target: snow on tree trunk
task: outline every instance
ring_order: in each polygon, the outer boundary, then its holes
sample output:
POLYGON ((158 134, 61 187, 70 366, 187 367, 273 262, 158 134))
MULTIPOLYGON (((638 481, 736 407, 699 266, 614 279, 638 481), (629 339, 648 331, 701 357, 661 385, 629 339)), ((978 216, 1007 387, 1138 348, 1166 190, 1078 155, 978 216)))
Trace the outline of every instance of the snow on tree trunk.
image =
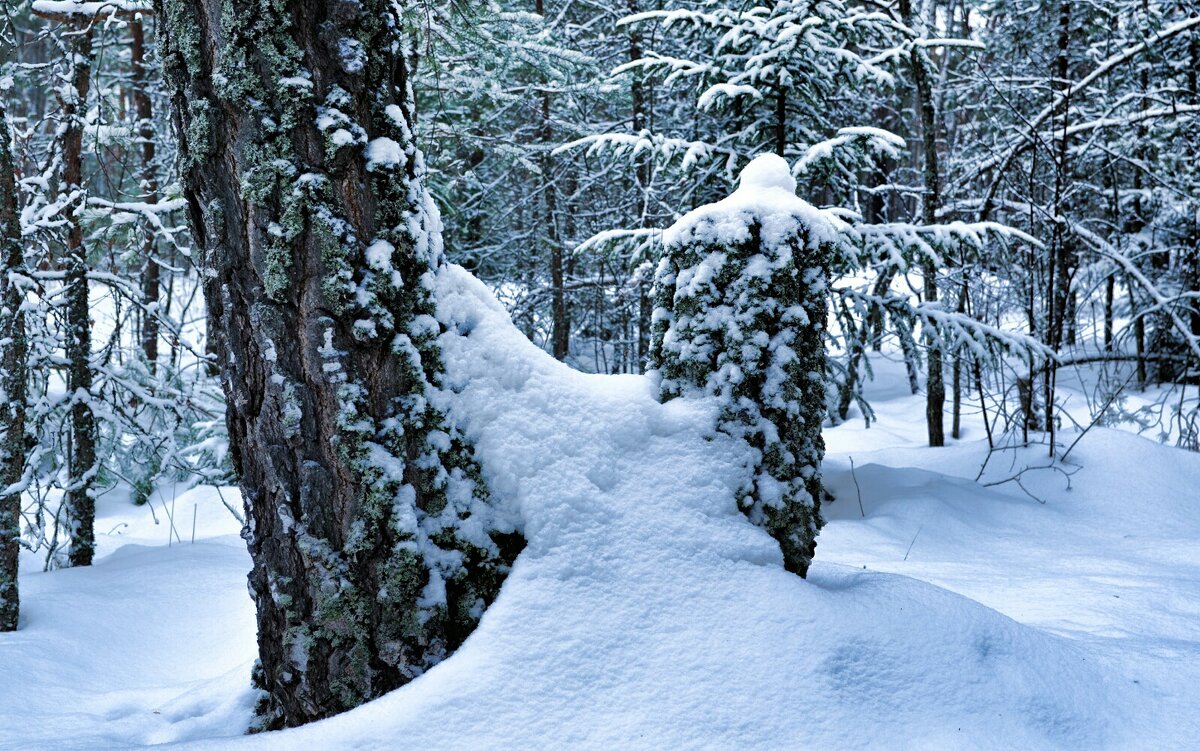
MULTIPOLYGON (((921 45, 913 44, 909 52, 915 95, 915 107, 919 119, 922 145, 921 156, 923 169, 922 220, 926 226, 936 226, 942 198, 939 156, 937 145, 937 118, 931 80, 933 76, 926 51, 921 45)), ((936 334, 927 331, 925 338, 927 349, 926 413, 928 440, 930 447, 940 447, 945 445, 944 416, 945 386, 943 369, 944 353, 936 334)), ((939 298, 937 265, 927 253, 922 262, 923 292, 926 303, 935 303, 939 298)), ((898 5, 903 23, 915 29, 922 25, 915 16, 910 0, 900 0, 898 5)))
MULTIPOLYGON (((19 485, 25 470, 26 387, 28 348, 24 318, 20 308, 24 294, 19 283, 24 267, 19 221, 16 179, 7 116, 0 102, 0 262, 4 265, 0 275, 0 429, 0 486, 6 491, 19 485)), ((0 633, 17 629, 19 611, 18 570, 21 491, 0 494, 0 633)))
MULTIPOLYGON (((155 166, 157 148, 153 128, 153 108, 147 72, 145 27, 141 16, 130 20, 131 46, 131 96, 135 111, 141 161, 140 165, 139 186, 145 204, 156 205, 159 199, 159 189, 155 166)), ((148 308, 141 317, 140 343, 147 366, 152 374, 157 368, 160 321, 161 265, 156 256, 158 237, 148 227, 142 245, 143 267, 141 285, 143 299, 148 308)))
MULTIPOLYGON (((89 300, 89 262, 81 211, 71 209, 64 212, 68 219, 64 282, 66 287, 66 357, 68 361, 67 388, 71 405, 71 442, 68 466, 69 476, 64 501, 71 532, 68 559, 71 566, 91 566, 95 553, 95 481, 98 470, 96 449, 97 426, 92 403, 93 370, 91 361, 92 347, 92 324, 89 300)), ((93 43, 91 21, 81 18, 73 20, 72 51, 72 86, 65 97, 63 115, 66 125, 63 135, 63 174, 64 192, 72 196, 72 202, 81 207, 87 201, 83 171, 83 134, 92 73, 93 43)))
POLYGON ((279 0, 159 0, 164 66, 172 94, 191 220, 207 278, 205 294, 227 399, 231 446, 248 513, 245 534, 253 560, 250 587, 257 604, 260 658, 254 680, 265 692, 258 709, 261 729, 298 725, 354 707, 416 678, 463 643, 496 593, 522 543, 513 518, 496 507, 482 481, 471 448, 438 408, 441 362, 432 278, 443 262, 440 218, 422 183, 423 161, 414 144, 406 9, 392 0, 283 2, 279 0))
POLYGON ((784 158, 764 154, 743 170, 739 189, 725 200, 693 210, 664 234, 664 253, 656 274, 654 340, 651 355, 664 400, 696 393, 715 396, 723 403, 719 429, 746 440, 756 451, 756 460, 738 502, 751 521, 765 528, 780 544, 786 569, 804 577, 814 554, 816 536, 822 524, 820 464, 825 450, 820 430, 826 411, 826 356, 824 346, 829 258, 837 231, 816 209, 795 196, 796 183, 784 158))

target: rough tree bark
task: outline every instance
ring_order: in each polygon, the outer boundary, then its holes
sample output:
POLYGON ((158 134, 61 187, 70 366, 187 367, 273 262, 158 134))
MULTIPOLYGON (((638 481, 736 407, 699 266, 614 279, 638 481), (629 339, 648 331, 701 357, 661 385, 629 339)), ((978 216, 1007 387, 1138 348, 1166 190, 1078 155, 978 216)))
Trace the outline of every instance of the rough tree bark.
MULTIPOLYGON (((95 551, 94 519, 95 515, 94 481, 97 470, 96 457, 97 428, 91 402, 93 375, 91 364, 91 325, 89 299, 89 263, 81 219, 74 206, 63 212, 68 220, 65 272, 67 329, 66 356, 68 361, 67 390, 71 397, 71 450, 69 456, 69 479, 64 499, 71 530, 68 560, 71 566, 91 566, 95 551)), ((74 195, 72 203, 81 206, 85 199, 83 175, 83 129, 92 69, 92 18, 72 19, 71 49, 73 57, 72 86, 63 99, 63 117, 66 125, 63 135, 63 192, 74 195)))
MULTIPOLYGON (((4 264, 0 272, 0 406, 0 488, 6 489, 17 485, 24 474, 26 453, 25 438, 28 346, 23 314, 20 309, 24 296, 19 281, 25 268, 20 235, 16 179, 7 118, 3 103, 0 101, 0 263, 4 264)), ((19 610, 18 569, 21 495, 19 491, 0 496, 0 632, 16 630, 18 623, 19 610)))
POLYGON ((414 144, 408 24, 418 9, 390 0, 157 0, 162 20, 160 46, 180 139, 185 192, 204 271, 210 333, 221 366, 232 451, 247 511, 246 539, 254 562, 249 585, 257 606, 260 660, 254 680, 265 693, 258 708, 260 729, 297 725, 348 709, 412 680, 454 650, 474 627, 522 544, 512 521, 495 511, 470 448, 440 410, 442 362, 435 316, 434 275, 444 263, 438 214, 423 186, 421 156, 414 144))

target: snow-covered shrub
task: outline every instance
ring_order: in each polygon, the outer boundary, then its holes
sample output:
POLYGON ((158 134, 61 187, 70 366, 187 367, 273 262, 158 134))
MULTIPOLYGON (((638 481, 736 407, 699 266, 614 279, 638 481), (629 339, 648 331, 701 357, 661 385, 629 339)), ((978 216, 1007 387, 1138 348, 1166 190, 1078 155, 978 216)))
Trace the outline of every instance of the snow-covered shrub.
POLYGON ((738 501, 751 521, 765 528, 781 545, 786 569, 804 576, 814 553, 816 536, 822 524, 820 465, 825 450, 820 429, 826 413, 826 356, 824 346, 829 258, 836 240, 836 228, 817 210, 795 195, 796 184, 786 161, 774 155, 759 156, 742 172, 740 186, 729 198, 691 211, 664 234, 664 253, 656 274, 654 337, 651 356, 664 400, 696 393, 714 396, 723 403, 719 429, 751 444, 755 459, 738 501))

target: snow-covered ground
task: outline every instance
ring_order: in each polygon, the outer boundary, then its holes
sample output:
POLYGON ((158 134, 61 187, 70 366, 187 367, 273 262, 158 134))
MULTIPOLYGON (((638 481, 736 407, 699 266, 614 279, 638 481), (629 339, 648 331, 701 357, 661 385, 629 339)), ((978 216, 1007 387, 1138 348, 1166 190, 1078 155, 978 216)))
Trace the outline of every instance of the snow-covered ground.
POLYGON ((1078 472, 1029 469, 1018 484, 985 485, 1045 463, 1041 446, 994 456, 980 484, 973 481, 987 449, 972 422, 963 441, 942 450, 923 448, 923 401, 908 394, 901 371, 881 361, 869 392, 880 421, 868 431, 856 420, 827 431, 826 481, 835 495, 809 581, 784 573, 775 543, 734 508, 740 448, 712 433, 713 405, 691 401, 659 405, 646 378, 577 374, 525 342, 484 288, 455 269, 444 276, 442 315, 457 333, 444 338, 455 406, 477 444, 492 487, 520 508, 529 544, 478 630, 454 656, 409 686, 342 716, 284 733, 239 738, 252 710, 249 671, 255 653, 253 615, 243 576, 249 564, 235 521, 213 489, 197 489, 174 500, 177 541, 167 546, 169 490, 151 512, 112 497, 101 504, 101 558, 93 569, 38 573, 39 561, 25 560, 23 630, 0 638, 0 749, 109 749, 175 742, 188 749, 715 749, 972 748, 1187 749, 1200 734, 1200 458, 1127 433, 1096 428, 1070 454, 1078 472))

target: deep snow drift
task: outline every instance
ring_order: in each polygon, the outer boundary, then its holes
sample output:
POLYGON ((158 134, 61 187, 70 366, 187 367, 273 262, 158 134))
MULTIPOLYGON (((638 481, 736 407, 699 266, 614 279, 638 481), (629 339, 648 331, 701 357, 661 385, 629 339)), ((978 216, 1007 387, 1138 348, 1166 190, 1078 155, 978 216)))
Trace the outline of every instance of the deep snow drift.
MULTIPOLYGON (((176 740, 194 749, 1033 748, 1187 748, 1200 733, 1194 709, 1200 702, 1200 519, 1194 510, 1200 458, 1113 431, 1093 431, 1071 457, 1082 466, 1069 493, 1057 472, 1030 472, 1025 482, 1045 503, 1037 503, 1011 484, 987 489, 971 481, 984 450, 972 441, 942 450, 919 449, 921 401, 905 394, 889 400, 886 367, 874 402, 882 421, 869 432, 852 423, 828 431, 827 481, 836 495, 808 582, 783 572, 775 542, 738 512, 732 495, 740 482, 738 445, 713 433, 714 404, 690 399, 659 405, 646 377, 583 375, 553 360, 523 338, 484 286, 455 267, 442 274, 441 311, 452 405, 476 443, 491 486, 519 506, 529 544, 477 631, 453 657, 405 688, 347 714, 297 730, 240 739, 253 698, 247 686, 254 624, 243 576, 249 562, 229 516, 214 498, 204 497, 206 542, 167 548, 158 530, 158 547, 121 548, 90 570, 24 575, 25 630, 0 637, 0 748, 115 749, 176 740)), ((1032 449, 995 467, 995 476, 1040 460, 1032 449)), ((122 506, 119 513, 140 519, 149 512, 122 506)))

